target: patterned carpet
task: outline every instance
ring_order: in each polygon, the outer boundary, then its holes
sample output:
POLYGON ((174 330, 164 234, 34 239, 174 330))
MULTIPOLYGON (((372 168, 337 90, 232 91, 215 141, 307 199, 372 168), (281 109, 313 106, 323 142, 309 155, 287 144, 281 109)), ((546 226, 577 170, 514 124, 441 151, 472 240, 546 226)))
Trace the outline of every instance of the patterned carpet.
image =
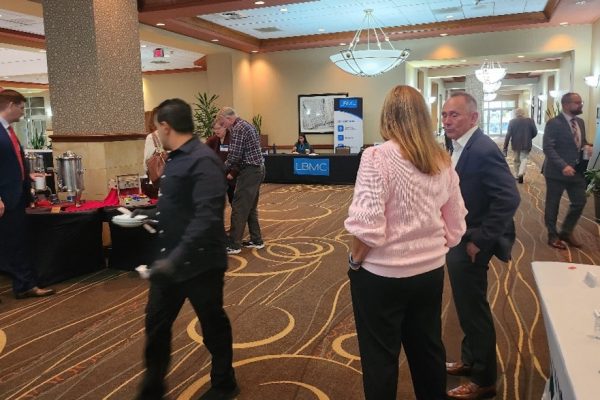
MULTIPOLYGON (((239 400, 308 399, 357 400, 363 398, 359 358, 346 273, 346 256, 350 239, 342 226, 352 195, 352 186, 266 185, 261 189, 260 214, 266 246, 263 250, 243 250, 241 254, 230 257, 225 300, 234 331, 236 373, 242 390, 239 400)), ((132 399, 142 374, 143 319, 148 285, 128 271, 106 270, 57 285, 58 295, 40 300, 14 300, 10 294, 10 280, 0 276, 0 398, 7 400, 28 399, 132 399)), ((586 244, 583 249, 554 250, 547 245, 543 223, 544 183, 537 166, 531 163, 523 185, 518 185, 523 200, 516 216, 518 240, 513 251, 514 262, 506 264, 494 260, 489 273, 489 296, 497 326, 499 371, 498 399, 539 399, 548 374, 549 360, 542 316, 530 265, 533 260, 567 261, 600 264, 599 226, 592 219, 593 203, 590 199, 576 236, 586 244)), ((171 368, 168 377, 169 399, 194 399, 207 388, 209 361, 192 308, 186 303, 174 327, 171 368)), ((458 356, 461 337, 448 284, 444 294, 444 338, 449 360, 458 356)), ((398 399, 414 399, 408 369, 403 355, 398 399)), ((448 387, 459 384, 459 378, 448 378, 448 387)))

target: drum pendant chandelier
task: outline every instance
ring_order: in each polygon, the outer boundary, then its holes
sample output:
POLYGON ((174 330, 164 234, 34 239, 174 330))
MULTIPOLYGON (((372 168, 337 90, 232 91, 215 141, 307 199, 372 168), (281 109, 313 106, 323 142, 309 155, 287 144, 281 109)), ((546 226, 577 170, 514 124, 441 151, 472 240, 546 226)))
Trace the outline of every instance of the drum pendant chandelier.
POLYGON ((373 9, 364 9, 365 15, 361 28, 356 32, 354 37, 348 48, 330 56, 331 61, 342 70, 356 76, 365 77, 377 76, 386 72, 396 67, 406 60, 410 53, 409 49, 396 50, 388 37, 381 27, 377 27, 373 24, 376 22, 381 26, 381 24, 373 15, 373 9), (367 38, 366 49, 360 50, 357 49, 361 34, 365 29, 367 38), (389 49, 383 49, 386 43, 389 49), (377 48, 371 49, 371 44, 375 47, 377 48))

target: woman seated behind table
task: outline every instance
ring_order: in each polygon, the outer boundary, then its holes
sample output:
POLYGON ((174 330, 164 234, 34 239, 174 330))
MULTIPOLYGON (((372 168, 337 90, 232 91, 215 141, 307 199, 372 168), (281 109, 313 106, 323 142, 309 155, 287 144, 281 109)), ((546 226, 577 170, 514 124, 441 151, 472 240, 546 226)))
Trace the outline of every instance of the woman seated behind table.
POLYGON ((292 150, 292 154, 308 154, 313 153, 313 151, 312 147, 308 142, 306 139, 305 135, 298 135, 298 140, 294 145, 292 150))
MULTIPOLYGON (((230 142, 230 132, 225 128, 215 121, 212 128, 214 134, 207 139, 205 143, 208 147, 212 148, 224 163, 227 159, 230 142)), ((227 196, 230 204, 232 203, 235 190, 236 178, 239 172, 235 166, 230 169, 231 170, 226 171, 228 182, 227 196), (228 179, 230 175, 232 179, 228 179)))

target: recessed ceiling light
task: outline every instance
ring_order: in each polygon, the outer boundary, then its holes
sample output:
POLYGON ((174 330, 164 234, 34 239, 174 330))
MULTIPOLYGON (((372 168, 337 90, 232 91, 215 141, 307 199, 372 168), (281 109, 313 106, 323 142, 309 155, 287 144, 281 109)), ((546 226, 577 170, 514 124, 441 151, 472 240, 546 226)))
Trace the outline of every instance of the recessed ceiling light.
POLYGON ((516 57, 520 58, 524 58, 526 56, 523 55, 519 55, 516 57))
POLYGON ((467 62, 467 60, 465 59, 461 60, 459 60, 463 63, 467 62))
POLYGON ((146 48, 148 46, 144 44, 140 46, 143 48, 146 48))
POLYGON ((442 33, 439 35, 443 37, 448 36, 448 33, 442 33))
POLYGON ((258 50, 252 50, 251 53, 258 53, 258 50))
POLYGON ((348 45, 347 44, 343 42, 342 42, 340 43, 339 44, 339 45, 344 46, 348 45))
POLYGON ((326 30, 323 28, 319 28, 318 30, 319 32, 323 32, 326 30))
POLYGON ((288 11, 288 9, 286 8, 282 8, 281 7, 280 12, 284 13, 288 11))
POLYGON ((220 40, 218 39, 213 39, 210 41, 214 42, 218 42, 220 40))
POLYGON ((577 5, 584 5, 588 2, 584 0, 581 0, 574 3, 577 5))
POLYGON ((559 26, 560 25, 562 26, 566 26, 570 23, 566 22, 560 22, 559 26))
POLYGON ((165 26, 165 23, 159 22, 160 23, 156 23, 156 26, 165 26))
POLYGON ((451 19, 455 17, 452 15, 447 15, 446 17, 447 19, 451 19))
POLYGON ((265 1, 255 1, 254 4, 258 5, 262 5, 265 4, 265 1))

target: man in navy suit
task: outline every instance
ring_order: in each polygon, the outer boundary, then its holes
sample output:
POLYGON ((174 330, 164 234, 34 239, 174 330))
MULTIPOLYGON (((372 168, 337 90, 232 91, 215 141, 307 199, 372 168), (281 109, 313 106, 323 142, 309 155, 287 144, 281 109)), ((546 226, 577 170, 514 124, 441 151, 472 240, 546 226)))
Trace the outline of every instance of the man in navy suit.
POLYGON ((588 161, 583 159, 584 154, 591 155, 592 149, 586 139, 584 120, 576 116, 582 113, 583 103, 581 97, 575 93, 567 93, 561 98, 562 112, 557 116, 547 122, 544 132, 543 145, 543 150, 545 157, 543 172, 546 182, 546 198, 544 219, 548 232, 548 245, 560 249, 566 249, 565 242, 574 247, 581 247, 580 243, 573 237, 573 230, 581 215, 586 202, 586 183, 584 175, 588 161), (562 224, 561 231, 557 231, 557 218, 561 196, 566 189, 571 204, 562 224))
POLYGON ((13 279, 13 291, 16 298, 39 297, 54 294, 54 289, 42 289, 37 286, 35 270, 30 263, 26 248, 26 217, 25 210, 30 201, 31 180, 38 174, 30 174, 27 167, 23 150, 13 129, 10 124, 18 121, 24 114, 25 97, 14 90, 2 90, 0 94, 0 270, 11 275, 13 279))
POLYGON ((446 363, 447 373, 453 375, 471 375, 471 381, 448 391, 448 397, 455 399, 476 399, 492 397, 496 394, 497 367, 496 362, 496 338, 492 315, 487 298, 487 274, 489 261, 493 255, 504 261, 509 261, 515 237, 513 217, 521 200, 513 177, 502 153, 497 145, 477 127, 478 116, 476 100, 467 93, 459 92, 451 95, 443 107, 442 116, 445 132, 453 143, 452 161, 460 178, 460 188, 468 213, 466 218, 467 230, 459 245, 451 249, 447 255, 448 272, 459 321, 464 334, 461 349, 461 361, 446 363))

